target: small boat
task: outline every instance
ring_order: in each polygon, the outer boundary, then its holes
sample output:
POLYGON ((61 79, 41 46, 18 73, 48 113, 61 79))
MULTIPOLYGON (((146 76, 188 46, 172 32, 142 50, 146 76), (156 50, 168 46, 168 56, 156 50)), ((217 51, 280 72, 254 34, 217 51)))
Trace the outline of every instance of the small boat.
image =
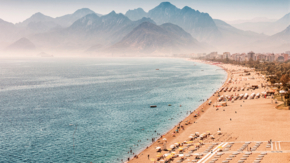
POLYGON ((150 108, 154 108, 158 106, 155 105, 150 105, 150 108))
POLYGON ((203 71, 205 70, 200 70, 203 71))
POLYGON ((155 69, 158 70, 160 69, 155 69))
POLYGON ((168 106, 171 106, 171 104, 168 104, 168 106))

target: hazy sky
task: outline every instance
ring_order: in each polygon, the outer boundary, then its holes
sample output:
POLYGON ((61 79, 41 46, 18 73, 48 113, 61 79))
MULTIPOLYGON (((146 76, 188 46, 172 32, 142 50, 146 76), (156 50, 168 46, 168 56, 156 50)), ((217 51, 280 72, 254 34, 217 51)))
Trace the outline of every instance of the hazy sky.
MULTIPOLYGON (((70 13, 72 13, 76 10, 82 8, 89 8, 97 13, 106 14, 113 10, 117 12, 125 13, 128 9, 132 9, 142 7, 146 12, 166 0, 0 0, 0 18, 7 21, 15 23, 22 21, 26 19, 36 12, 40 12, 46 15, 54 17, 61 16, 70 13)), ((290 12, 290 0, 167 0, 179 8, 187 6, 200 11, 209 13, 214 18, 226 20, 251 19, 257 17, 264 17, 278 19, 290 12)))

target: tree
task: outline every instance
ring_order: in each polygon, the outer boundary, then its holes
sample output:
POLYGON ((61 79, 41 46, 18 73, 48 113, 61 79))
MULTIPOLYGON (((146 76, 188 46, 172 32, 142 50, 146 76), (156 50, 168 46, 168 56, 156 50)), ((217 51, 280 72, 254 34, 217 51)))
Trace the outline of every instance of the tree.
POLYGON ((282 75, 282 77, 280 79, 280 81, 284 87, 285 87, 289 80, 289 78, 287 74, 286 74, 282 75))

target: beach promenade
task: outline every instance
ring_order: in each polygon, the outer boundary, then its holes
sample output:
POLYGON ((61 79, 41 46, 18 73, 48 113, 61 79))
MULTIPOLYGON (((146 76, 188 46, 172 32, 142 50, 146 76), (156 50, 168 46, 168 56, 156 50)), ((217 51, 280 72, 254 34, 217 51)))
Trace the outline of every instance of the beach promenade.
POLYGON ((267 91, 271 91, 269 87, 261 88, 261 83, 266 84, 264 77, 250 69, 239 66, 224 64, 220 64, 219 66, 225 69, 228 73, 228 78, 222 87, 235 88, 246 88, 253 85, 259 85, 256 90, 251 89, 224 91, 219 92, 219 96, 248 94, 248 95, 260 93, 260 97, 232 100, 226 100, 227 106, 215 108, 213 105, 217 105, 218 93, 213 95, 189 116, 182 121, 181 125, 184 129, 180 129, 178 133, 173 134, 179 125, 178 123, 174 128, 143 151, 138 154, 138 158, 131 159, 128 163, 135 163, 164 162, 168 160, 173 163, 180 162, 217 163, 224 163, 228 162, 232 163, 252 162, 279 163, 285 163, 290 162, 290 110, 279 110, 275 108, 277 105, 269 95, 266 99, 261 93, 267 91), (195 135, 196 132, 203 133, 207 135, 202 141, 195 135), (245 69, 250 71, 251 75, 245 76, 245 69), (160 147, 162 151, 158 153, 156 148, 160 147), (211 105, 208 104, 209 100, 213 101, 211 105), (190 141, 190 135, 195 139, 190 141), (163 151, 164 148, 170 151, 163 151), (196 113, 199 116, 195 117, 196 113), (171 149, 174 145, 176 147, 171 149))

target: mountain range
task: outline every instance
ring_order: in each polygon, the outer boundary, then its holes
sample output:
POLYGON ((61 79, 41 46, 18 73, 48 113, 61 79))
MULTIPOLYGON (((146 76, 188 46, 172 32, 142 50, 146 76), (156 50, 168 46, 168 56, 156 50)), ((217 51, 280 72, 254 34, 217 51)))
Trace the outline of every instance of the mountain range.
MULTIPOLYGON (((276 40, 275 44, 272 44, 276 49, 285 50, 288 39, 284 37, 288 31, 286 27, 272 36, 239 29, 219 19, 213 19, 208 13, 204 13, 186 6, 180 9, 168 2, 163 2, 154 8, 146 12, 141 8, 126 11, 126 15, 113 11, 106 15, 100 15, 91 10, 86 8, 80 9, 71 14, 55 18, 50 17, 40 13, 36 13, 24 21, 15 25, 0 19, 0 47, 9 50, 17 46, 9 46, 9 48, 4 48, 11 44, 21 45, 17 41, 26 39, 22 45, 30 47, 29 41, 38 49, 53 54, 56 52, 64 52, 82 54, 84 53, 98 55, 98 53, 115 55, 119 53, 123 56, 127 53, 133 54, 141 56, 147 54, 161 56, 183 53, 219 51, 229 51, 242 52, 254 49, 262 50, 264 46, 272 40, 276 40)), ((289 17, 287 15, 281 19, 273 22, 281 26, 285 26, 289 17)))
POLYGON ((290 13, 288 13, 281 18, 277 20, 273 21, 264 21, 252 22, 252 21, 240 23, 236 24, 237 23, 230 24, 233 26, 239 29, 248 31, 252 31, 258 33, 263 33, 269 35, 273 35, 279 32, 280 32, 286 28, 290 25, 290 13))
POLYGON ((193 37, 202 42, 211 42, 216 40, 220 37, 220 33, 212 18, 211 18, 209 14, 200 12, 191 8, 187 6, 181 9, 180 9, 173 5, 169 2, 163 2, 156 7, 152 9, 146 14, 143 9, 140 8, 135 10, 129 10, 126 14, 127 17, 131 19, 139 19, 142 17, 149 17, 159 25, 165 23, 171 23, 175 24, 179 26, 192 35, 193 37))
POLYGON ((164 54, 185 53, 190 53, 193 51, 203 50, 199 42, 195 39, 188 33, 178 26, 170 23, 166 23, 159 26, 155 24, 148 22, 144 22, 135 28, 122 39, 121 41, 110 47, 110 51, 118 52, 122 52, 123 54, 132 53, 136 53, 159 54, 164 54))

